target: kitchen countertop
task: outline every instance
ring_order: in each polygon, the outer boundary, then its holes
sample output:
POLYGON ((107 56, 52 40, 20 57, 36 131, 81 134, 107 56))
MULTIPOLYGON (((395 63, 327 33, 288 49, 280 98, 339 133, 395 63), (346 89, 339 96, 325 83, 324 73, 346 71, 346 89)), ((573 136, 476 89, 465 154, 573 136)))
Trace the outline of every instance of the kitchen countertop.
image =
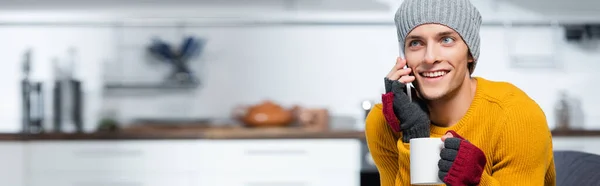
POLYGON ((600 130, 566 130, 562 131, 552 131, 553 138, 554 137, 600 137, 600 130))
MULTIPOLYGON (((271 129, 210 129, 200 130, 146 131, 132 131, 110 132, 80 133, 56 133, 34 134, 0 133, 0 141, 19 141, 42 140, 150 140, 173 139, 364 139, 364 132, 352 130, 333 130, 323 131, 299 129, 290 130, 286 129, 273 128, 271 129)), ((569 131, 553 131, 553 137, 600 137, 600 131, 575 130, 569 131)))
POLYGON ((337 138, 364 139, 364 131, 348 130, 330 130, 324 131, 300 129, 288 129, 272 128, 270 129, 216 129, 190 130, 136 131, 105 132, 83 133, 56 133, 34 134, 26 134, 0 133, 0 140, 20 140, 24 141, 35 140, 149 140, 172 139, 324 139, 335 139, 337 138))

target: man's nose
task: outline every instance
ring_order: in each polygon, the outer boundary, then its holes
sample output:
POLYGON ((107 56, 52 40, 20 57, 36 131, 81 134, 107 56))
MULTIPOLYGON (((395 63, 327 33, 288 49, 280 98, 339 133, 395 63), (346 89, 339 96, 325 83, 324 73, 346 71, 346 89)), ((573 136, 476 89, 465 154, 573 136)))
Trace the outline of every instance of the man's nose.
POLYGON ((438 61, 439 61, 439 55, 438 57, 439 51, 439 47, 435 45, 427 45, 425 56, 425 63, 427 63, 432 64, 438 61))

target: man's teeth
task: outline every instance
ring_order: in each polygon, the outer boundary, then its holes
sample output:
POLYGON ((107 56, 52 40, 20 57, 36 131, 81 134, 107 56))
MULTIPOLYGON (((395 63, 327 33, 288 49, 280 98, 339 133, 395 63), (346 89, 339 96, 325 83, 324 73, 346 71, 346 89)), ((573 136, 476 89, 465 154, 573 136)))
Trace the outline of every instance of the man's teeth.
POLYGON ((427 72, 421 73, 424 75, 422 76, 429 77, 439 77, 444 75, 448 73, 445 71, 437 71, 435 72, 427 72))

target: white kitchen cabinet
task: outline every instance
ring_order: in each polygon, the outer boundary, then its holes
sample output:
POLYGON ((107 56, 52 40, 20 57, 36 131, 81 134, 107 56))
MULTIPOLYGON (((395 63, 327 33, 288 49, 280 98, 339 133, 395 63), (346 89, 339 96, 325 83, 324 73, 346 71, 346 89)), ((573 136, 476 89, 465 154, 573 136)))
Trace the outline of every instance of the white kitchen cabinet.
POLYGON ((194 186, 192 183, 192 178, 190 174, 180 173, 171 173, 167 174, 163 173, 124 172, 115 171, 109 172, 89 172, 82 171, 78 172, 58 172, 38 174, 32 174, 29 182, 29 186, 194 186))
POLYGON ((151 141, 135 140, 122 140, 120 141, 48 141, 30 142, 29 147, 29 163, 28 167, 30 172, 81 171, 127 171, 138 172, 143 171, 154 172, 193 171, 197 169, 197 165, 201 157, 196 144, 198 140, 155 140, 151 141))
POLYGON ((200 174, 197 178, 198 185, 241 186, 326 186, 334 185, 360 186, 360 141, 355 139, 289 139, 287 140, 206 140, 201 143, 202 149, 212 152, 204 154, 205 159, 202 159, 200 174))
POLYGON ((203 171, 231 171, 233 166, 236 171, 278 170, 276 171, 295 170, 360 170, 360 144, 358 140, 352 139, 288 139, 286 140, 278 139, 276 140, 204 140, 200 145, 203 152, 203 158, 201 163, 203 171))
POLYGON ((595 137, 597 138, 592 138, 587 140, 586 145, 586 150, 584 151, 591 153, 600 155, 600 137, 595 137))
POLYGON ((578 151, 596 154, 600 155, 600 137, 553 137, 553 150, 556 151, 562 151, 566 150, 573 151, 578 151))
POLYGON ((28 186, 161 186, 166 185, 189 186, 326 186, 333 185, 360 186, 360 142, 356 139, 273 139, 269 140, 160 140, 80 141, 29 141, 27 170, 28 186))
POLYGON ((328 172, 316 170, 309 171, 287 170, 282 171, 261 171, 218 173, 208 174, 202 177, 196 182, 198 186, 331 186, 335 185, 352 186, 360 186, 360 173, 353 171, 328 172))
POLYGON ((25 150, 25 146, 23 142, 0 142, 0 185, 5 186, 25 186, 25 163, 26 157, 25 150))

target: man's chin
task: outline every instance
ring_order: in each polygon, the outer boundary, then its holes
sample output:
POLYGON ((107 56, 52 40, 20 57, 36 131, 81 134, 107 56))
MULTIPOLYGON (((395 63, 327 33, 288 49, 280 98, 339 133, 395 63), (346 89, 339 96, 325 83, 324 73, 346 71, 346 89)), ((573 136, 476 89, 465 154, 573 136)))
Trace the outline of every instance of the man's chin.
POLYGON ((442 90, 429 89, 425 89, 420 92, 420 96, 425 100, 432 101, 438 100, 444 97, 445 95, 442 90))

